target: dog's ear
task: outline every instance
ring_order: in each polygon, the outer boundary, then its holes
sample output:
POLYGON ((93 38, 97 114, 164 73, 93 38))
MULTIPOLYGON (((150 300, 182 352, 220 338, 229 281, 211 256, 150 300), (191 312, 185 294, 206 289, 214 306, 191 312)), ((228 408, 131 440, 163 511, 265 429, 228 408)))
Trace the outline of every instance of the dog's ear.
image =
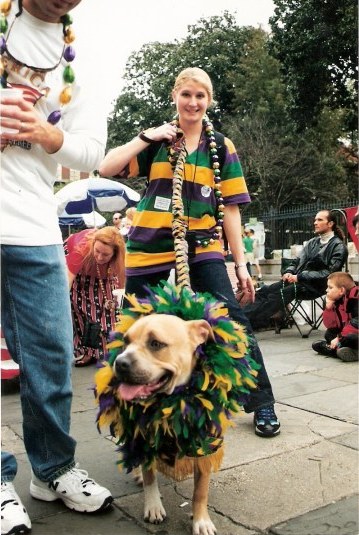
POLYGON ((212 329, 209 323, 205 320, 192 320, 186 322, 190 338, 193 342, 195 347, 196 348, 203 343, 207 342, 208 339, 215 340, 214 334, 212 329))

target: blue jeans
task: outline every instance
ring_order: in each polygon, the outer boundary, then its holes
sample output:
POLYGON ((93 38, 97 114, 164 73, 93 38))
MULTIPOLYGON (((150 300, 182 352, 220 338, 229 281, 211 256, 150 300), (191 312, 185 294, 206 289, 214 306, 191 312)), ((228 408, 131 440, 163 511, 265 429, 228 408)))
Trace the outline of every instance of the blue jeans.
MULTIPOLYGON (((25 448, 33 471, 38 478, 44 481, 50 481, 61 475, 74 466, 75 440, 69 435, 72 394, 71 376, 73 352, 72 324, 67 275, 63 249, 61 245, 33 247, 3 245, 1 249, 2 301, 1 319, 4 336, 11 356, 20 366, 20 393, 23 421, 23 431, 25 448)), ((16 461, 11 454, 2 454, 2 481, 12 481, 16 474, 16 461)))
MULTIPOLYGON (((253 359, 260 365, 260 369, 258 373, 258 388, 251 392, 249 401, 244 408, 246 412, 252 412, 258 408, 267 406, 274 403, 272 388, 265 367, 262 355, 254 336, 250 323, 243 312, 235 297, 224 261, 218 260, 207 261, 190 264, 190 280, 192 290, 196 292, 209 292, 220 301, 224 302, 228 308, 229 314, 231 318, 246 327, 247 332, 251 335, 252 342, 251 349, 253 359)), ((143 276, 133 276, 127 277, 126 284, 126 293, 130 294, 134 293, 138 297, 146 297, 146 292, 143 285, 156 285, 162 280, 167 280, 170 272, 162 272, 143 276)))

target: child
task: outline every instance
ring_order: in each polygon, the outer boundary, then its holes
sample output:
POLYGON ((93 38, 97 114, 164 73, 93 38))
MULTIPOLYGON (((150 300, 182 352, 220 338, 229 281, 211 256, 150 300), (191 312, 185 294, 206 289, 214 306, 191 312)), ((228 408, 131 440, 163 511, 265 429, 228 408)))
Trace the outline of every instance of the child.
POLYGON ((338 357, 345 362, 358 361, 358 304, 359 288, 355 283, 352 277, 349 273, 341 272, 333 272, 328 277, 326 295, 326 304, 323 314, 323 323, 327 329, 325 333, 325 340, 314 342, 311 347, 320 354, 328 356, 338 357))

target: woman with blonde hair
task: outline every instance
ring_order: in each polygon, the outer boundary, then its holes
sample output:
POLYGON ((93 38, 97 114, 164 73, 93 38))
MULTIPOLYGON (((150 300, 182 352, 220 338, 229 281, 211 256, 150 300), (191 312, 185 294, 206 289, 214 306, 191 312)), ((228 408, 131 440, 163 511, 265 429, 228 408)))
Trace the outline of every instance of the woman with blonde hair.
POLYGON ((260 436, 271 437, 280 434, 280 424, 274 411, 274 398, 261 353, 249 323, 235 297, 225 264, 221 241, 223 227, 234 260, 237 279, 244 296, 241 303, 252 302, 255 296, 253 282, 247 270, 241 234, 241 216, 239 207, 251 202, 237 153, 233 142, 215 130, 207 115, 207 109, 213 102, 213 89, 211 80, 206 72, 199 68, 191 67, 182 71, 176 78, 172 92, 172 98, 178 112, 174 120, 154 128, 147 128, 126 144, 115 148, 108 153, 100 166, 100 173, 106 176, 113 176, 121 173, 121 177, 148 176, 147 190, 138 205, 126 245, 126 294, 135 294, 138 298, 147 297, 146 287, 155 285, 168 278, 171 271, 175 266, 174 238, 172 232, 173 213, 172 186, 174 175, 180 174, 183 181, 181 195, 183 203, 191 287, 194 292, 208 292, 227 305, 231 318, 245 326, 251 335, 251 354, 260 366, 258 377, 258 389, 251 394, 245 410, 254 413, 255 432, 260 436))
POLYGON ((75 367, 81 367, 86 366, 98 360, 103 359, 106 348, 108 334, 114 327, 116 319, 116 304, 113 294, 113 290, 124 288, 125 277, 124 270, 125 246, 123 238, 115 227, 105 227, 101 229, 84 230, 70 236, 64 243, 68 273, 73 321, 75 367))

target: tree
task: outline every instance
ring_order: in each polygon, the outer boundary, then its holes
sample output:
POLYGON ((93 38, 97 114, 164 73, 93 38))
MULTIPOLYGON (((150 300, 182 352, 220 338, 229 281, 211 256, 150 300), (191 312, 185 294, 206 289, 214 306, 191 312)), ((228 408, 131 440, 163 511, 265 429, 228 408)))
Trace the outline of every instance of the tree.
POLYGON ((336 193, 337 198, 346 198, 348 193, 343 185, 344 172, 339 160, 334 157, 320 153, 312 142, 302 134, 292 133, 281 126, 275 126, 262 117, 258 115, 242 118, 238 117, 230 119, 226 125, 230 136, 238 147, 248 187, 257 212, 264 212, 274 208, 279 210, 290 205, 311 202, 317 199, 328 200, 333 199, 333 191, 337 191, 337 180, 341 183, 340 195, 336 193))
POLYGON ((235 89, 233 101, 233 108, 236 114, 245 117, 254 115, 266 117, 266 120, 273 124, 288 124, 288 116, 286 110, 286 99, 287 101, 286 89, 281 79, 279 61, 270 55, 268 48, 269 40, 269 36, 263 29, 254 29, 249 35, 247 41, 244 45, 238 69, 233 73, 231 73, 231 82, 235 89))
POLYGON ((357 97, 358 93, 357 72, 357 3, 351 0, 275 0, 275 14, 270 20, 272 35, 271 43, 274 56, 280 61, 290 97, 290 109, 301 130, 312 124, 318 117, 323 107, 327 106, 333 109, 342 108, 346 111, 346 128, 354 132, 357 127, 357 97))

